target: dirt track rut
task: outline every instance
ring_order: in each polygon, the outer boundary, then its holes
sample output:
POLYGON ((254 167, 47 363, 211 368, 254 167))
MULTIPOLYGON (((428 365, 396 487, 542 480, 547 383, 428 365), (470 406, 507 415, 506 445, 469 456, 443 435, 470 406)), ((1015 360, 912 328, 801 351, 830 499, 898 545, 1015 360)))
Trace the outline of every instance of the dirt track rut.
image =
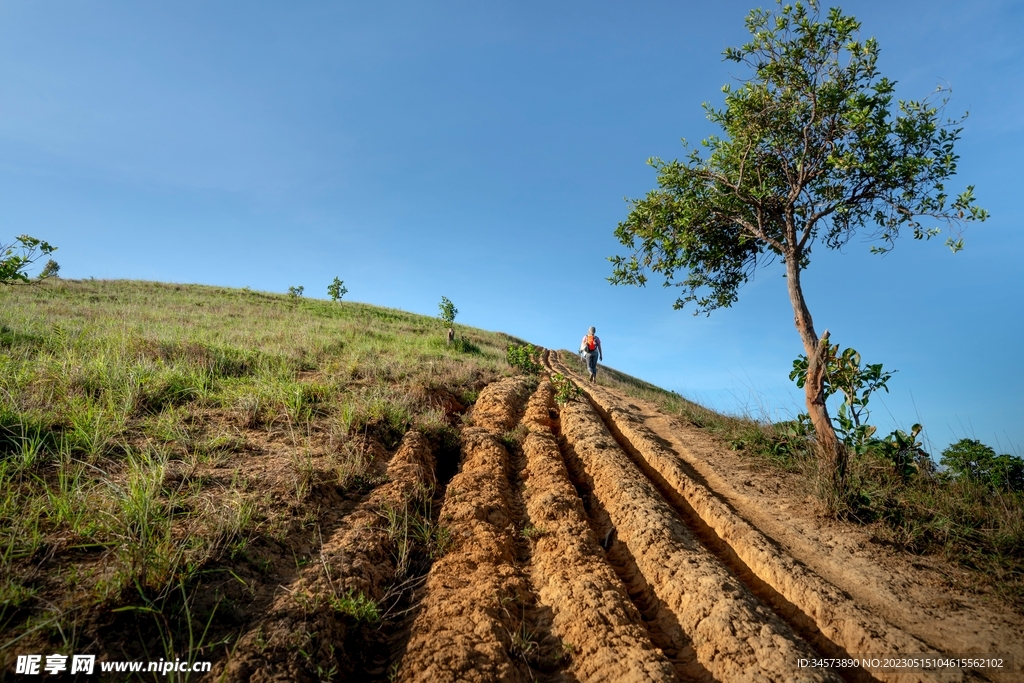
POLYGON ((330 597, 358 591, 373 600, 381 600, 387 588, 394 580, 398 569, 395 556, 390 550, 387 535, 380 525, 380 510, 387 506, 417 506, 428 496, 435 482, 435 458, 427 441, 418 431, 409 431, 387 466, 388 482, 378 487, 346 517, 345 523, 323 542, 319 559, 279 593, 264 618, 240 638, 232 654, 211 678, 220 681, 294 681, 308 679, 299 653, 305 651, 320 661, 329 662, 338 657, 353 659, 343 651, 335 652, 335 648, 344 648, 349 624, 329 604, 330 597), (301 634, 316 634, 311 642, 300 641, 301 634))
POLYGON ((653 484, 626 457, 595 411, 585 402, 570 402, 562 410, 562 429, 582 467, 587 484, 600 501, 614 529, 614 542, 622 544, 664 608, 678 620, 678 625, 690 642, 684 657, 684 674, 695 680, 833 681, 839 679, 828 671, 794 668, 798 659, 814 657, 814 651, 707 550, 660 495, 653 484))
MULTIPOLYGON (((768 584, 779 587, 779 592, 806 591, 807 596, 790 598, 808 615, 821 620, 823 633, 843 630, 849 642, 857 642, 856 634, 867 618, 867 632, 878 637, 851 652, 898 655, 922 651, 978 657, 1004 656, 1014 663, 1010 670, 946 671, 942 676, 876 671, 877 678, 897 680, 988 680, 1011 683, 1023 680, 1019 669, 1024 661, 1024 616, 987 592, 960 589, 950 583, 969 585, 971 578, 938 557, 907 556, 878 542, 871 527, 855 526, 821 516, 796 475, 781 475, 752 467, 750 460, 719 443, 702 430, 666 414, 646 400, 628 397, 606 387, 584 384, 597 405, 606 405, 606 412, 645 427, 692 479, 767 541, 767 549, 777 552, 783 562, 794 564, 794 581, 768 579, 769 565, 750 558, 749 563, 768 584), (906 635, 916 643, 909 646, 906 635)), ((714 514, 701 513, 712 527, 714 514)), ((750 541, 748 551, 760 545, 750 541)))
POLYGON ((482 392, 473 411, 473 425, 462 430, 462 470, 449 482, 440 516, 454 537, 455 547, 433 565, 428 576, 420 609, 411 627, 409 640, 397 667, 396 681, 513 681, 530 680, 529 666, 515 654, 524 645, 516 640, 524 621, 530 590, 522 571, 516 565, 515 513, 510 481, 510 457, 499 435, 515 425, 517 414, 527 394, 527 384, 521 379, 507 379, 488 386, 482 392))
POLYGON ((670 681, 676 679, 673 667, 663 652, 655 647, 642 623, 641 616, 615 572, 605 559, 597 538, 588 524, 585 510, 570 480, 553 431, 553 388, 545 380, 530 399, 522 424, 529 432, 522 445, 527 459, 525 498, 530 527, 535 535, 531 566, 531 577, 540 601, 551 608, 553 615, 553 632, 571 647, 570 675, 581 682, 616 681, 670 681))

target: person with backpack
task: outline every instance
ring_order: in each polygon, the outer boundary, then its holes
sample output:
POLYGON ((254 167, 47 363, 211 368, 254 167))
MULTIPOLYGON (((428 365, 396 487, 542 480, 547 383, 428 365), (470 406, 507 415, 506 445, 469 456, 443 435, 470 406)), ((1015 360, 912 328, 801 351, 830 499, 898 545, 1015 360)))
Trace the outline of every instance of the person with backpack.
POLYGON ((590 382, 596 381, 597 367, 598 360, 603 360, 603 356, 600 339, 595 334, 596 330, 595 327, 591 326, 581 342, 580 351, 586 360, 586 364, 590 374, 590 382))

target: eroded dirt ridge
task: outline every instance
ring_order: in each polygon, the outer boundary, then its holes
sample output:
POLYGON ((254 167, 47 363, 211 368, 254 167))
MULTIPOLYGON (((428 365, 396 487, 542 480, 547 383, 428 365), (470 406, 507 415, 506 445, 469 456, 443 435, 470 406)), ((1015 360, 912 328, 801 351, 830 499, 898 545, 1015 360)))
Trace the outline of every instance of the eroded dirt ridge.
POLYGON ((707 550, 659 494, 652 483, 630 462, 594 410, 583 401, 567 403, 562 412, 562 430, 582 464, 589 487, 600 500, 614 528, 614 542, 623 544, 659 601, 671 613, 690 642, 692 657, 686 664, 686 672, 691 678, 707 680, 830 681, 839 679, 829 671, 795 668, 798 659, 814 657, 814 651, 707 550))
POLYGON ((568 673, 578 681, 668 681, 676 679, 673 668, 664 653, 652 644, 637 608, 630 600, 625 588, 606 560, 597 538, 588 524, 584 508, 570 480, 553 431, 556 421, 553 398, 554 392, 549 382, 543 381, 530 399, 522 424, 528 431, 522 447, 527 459, 525 498, 533 548, 530 575, 541 603, 551 607, 554 635, 561 640, 570 658, 568 673))
POLYGON ((440 518, 453 535, 454 547, 431 567, 417 616, 411 626, 409 639, 394 671, 397 681, 519 681, 533 678, 526 655, 529 647, 525 611, 533 596, 524 573, 515 561, 517 545, 509 453, 501 441, 501 434, 512 428, 528 393, 527 382, 519 377, 496 382, 482 391, 472 413, 473 425, 462 429, 462 467, 448 485, 440 518))
MULTIPOLYGON (((387 466, 387 482, 375 488, 323 542, 319 562, 304 568, 275 598, 267 615, 242 636, 230 657, 219 665, 211 680, 260 681, 313 680, 464 681, 766 681, 839 681, 836 671, 796 667, 798 659, 822 656, 934 653, 937 649, 864 607, 790 555, 717 495, 700 474, 638 416, 638 409, 615 392, 582 382, 588 397, 557 407, 549 380, 503 379, 484 388, 459 432, 459 467, 447 486, 437 480, 439 468, 429 441, 416 431, 409 431, 387 466), (429 560, 411 568, 407 547, 396 540, 396 520, 405 519, 407 535, 413 511, 447 536, 429 560), (383 622, 374 626, 356 623, 343 604, 358 595, 383 607, 383 622)), ((847 681, 938 681, 987 680, 975 673, 894 673, 846 670, 847 681)), ((549 367, 570 376, 576 373, 553 354, 544 356, 549 367)))
MULTIPOLYGON (((938 654, 936 649, 878 616, 860 607, 846 594, 788 555, 710 491, 690 468, 666 443, 664 438, 648 429, 636 415, 633 406, 613 392, 600 386, 581 382, 587 396, 618 443, 707 548, 745 584, 823 656, 840 657, 855 654, 899 653, 903 655, 938 654)), ((849 680, 920 681, 964 681, 964 674, 958 671, 897 673, 877 671, 871 672, 845 672, 849 680)), ((552 367, 570 376, 577 373, 553 353, 549 360, 552 367)), ((973 672, 967 676, 976 681, 986 679, 973 672)))
POLYGON ((382 601, 401 570, 401 555, 393 552, 387 530, 381 523, 381 511, 419 507, 429 498, 435 483, 435 458, 426 439, 418 431, 409 431, 387 466, 388 482, 379 486, 345 518, 343 523, 322 545, 319 562, 307 567, 290 585, 282 587, 264 618, 240 638, 231 655, 213 672, 212 679, 230 681, 292 681, 309 679, 307 665, 309 660, 320 662, 323 670, 344 673, 347 665, 360 658, 344 649, 350 640, 349 623, 338 611, 339 601, 362 595, 376 602, 382 601))

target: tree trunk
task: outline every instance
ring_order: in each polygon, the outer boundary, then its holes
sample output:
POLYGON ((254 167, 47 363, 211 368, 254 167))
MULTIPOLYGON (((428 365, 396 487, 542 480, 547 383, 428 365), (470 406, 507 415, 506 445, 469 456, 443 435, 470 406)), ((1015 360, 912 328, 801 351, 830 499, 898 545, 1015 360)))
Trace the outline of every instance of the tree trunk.
POLYGON ((803 295, 800 280, 799 258, 786 257, 788 291, 795 316, 795 325, 800 335, 809 362, 804 390, 807 409, 815 432, 819 456, 826 465, 833 483, 840 487, 844 484, 846 469, 846 451, 838 439, 830 419, 825 401, 824 388, 826 365, 821 361, 828 343, 828 332, 819 340, 813 326, 813 322, 803 295))

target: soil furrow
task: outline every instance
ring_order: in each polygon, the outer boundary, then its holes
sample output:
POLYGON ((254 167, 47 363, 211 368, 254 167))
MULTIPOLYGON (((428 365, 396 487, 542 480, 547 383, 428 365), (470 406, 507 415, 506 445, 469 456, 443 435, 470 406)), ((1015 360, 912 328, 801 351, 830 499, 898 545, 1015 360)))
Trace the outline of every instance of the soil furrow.
MULTIPOLYGON (((770 603, 800 635, 811 641, 822 654, 831 657, 845 657, 854 654, 898 653, 902 656, 939 653, 920 640, 858 607, 849 597, 782 551, 697 481, 676 453, 669 448, 628 409, 628 403, 601 386, 588 385, 583 388, 611 431, 640 468, 657 486, 706 545, 764 600, 770 603)), ((879 680, 909 683, 921 681, 950 683, 964 679, 958 670, 942 672, 918 672, 908 673, 874 672, 873 676, 879 680)), ((870 680, 866 672, 861 671, 859 679, 870 680)))
POLYGON ((418 431, 409 431, 387 466, 388 482, 378 487, 346 517, 343 525, 322 544, 319 563, 309 567, 276 597, 265 618, 241 637, 220 671, 214 673, 213 680, 247 681, 255 677, 262 681, 294 681, 311 680, 307 665, 314 661, 326 670, 334 667, 339 675, 345 675, 358 657, 346 651, 351 622, 337 612, 339 598, 362 595, 375 602, 382 600, 400 569, 387 532, 381 525, 381 510, 390 506, 417 507, 430 497, 435 480, 435 457, 426 439, 418 431))
MULTIPOLYGON (((689 512, 693 528, 702 530, 708 546, 717 546, 720 555, 762 598, 767 600, 823 653, 833 657, 843 657, 853 654, 899 653, 903 656, 938 653, 916 638, 860 609, 838 590, 782 552, 703 487, 686 476, 674 455, 654 440, 648 430, 614 408, 608 416, 634 448, 638 458, 645 461, 653 478, 661 479, 663 489, 674 492, 678 507, 689 512)), ((898 673, 876 672, 874 677, 886 681, 960 681, 963 677, 957 670, 940 673, 898 673)))
POLYGON ((696 659, 696 655, 689 637, 684 633, 677 617, 655 593, 642 574, 628 548, 617 539, 613 525, 607 511, 592 490, 593 483, 582 462, 566 439, 562 436, 559 440, 560 449, 572 483, 583 505, 589 526, 605 553, 606 560, 623 585, 630 600, 639 612, 653 644, 663 652, 672 665, 678 678, 684 681, 713 681, 711 675, 696 659))
POLYGON ((527 625, 525 607, 533 602, 527 581, 516 565, 515 503, 510 483, 510 457, 497 434, 514 426, 529 387, 520 379, 506 379, 484 388, 472 413, 473 425, 462 430, 462 467, 449 483, 439 519, 449 530, 456 546, 433 565, 427 578, 424 597, 411 627, 410 636, 395 671, 395 681, 526 681, 534 677, 527 663, 523 633, 527 625))
POLYGON ((804 681, 839 681, 831 671, 795 668, 799 658, 813 658, 816 653, 707 550, 703 547, 644 475, 628 459, 591 406, 583 400, 567 403, 562 411, 562 430, 587 472, 588 483, 604 507, 614 527, 615 541, 623 543, 656 595, 678 619, 683 631, 690 637, 698 664, 717 680, 804 681))
POLYGON ((553 430, 553 388, 544 380, 530 399, 521 425, 529 431, 522 446, 526 461, 524 497, 529 524, 524 531, 532 542, 530 577, 542 604, 550 607, 552 614, 552 632, 561 639, 564 650, 570 659, 568 671, 576 680, 587 682, 674 681, 676 677, 672 666, 663 653, 652 644, 637 609, 631 602, 616 574, 605 560, 597 539, 588 524, 582 504, 568 477, 553 430))

